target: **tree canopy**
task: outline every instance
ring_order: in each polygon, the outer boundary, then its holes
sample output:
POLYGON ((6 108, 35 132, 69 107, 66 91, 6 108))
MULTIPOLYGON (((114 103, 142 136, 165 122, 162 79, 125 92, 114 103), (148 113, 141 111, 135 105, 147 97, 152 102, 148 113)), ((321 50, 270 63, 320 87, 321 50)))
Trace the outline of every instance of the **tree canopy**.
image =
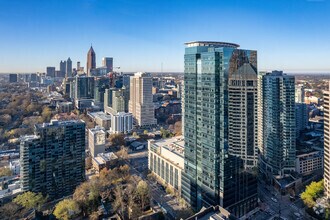
POLYGON ((309 207, 309 208, 313 207, 316 203, 315 204, 316 199, 321 197, 323 195, 324 189, 323 180, 322 180, 318 182, 314 182, 314 181, 309 185, 307 186, 305 191, 301 194, 301 197, 305 205, 309 207))
POLYGON ((47 197, 45 197, 40 193, 37 194, 29 191, 17 196, 13 201, 15 203, 24 207, 25 208, 29 209, 33 208, 39 210, 40 210, 41 206, 47 201, 47 197))
POLYGON ((72 199, 65 199, 56 204, 55 209, 53 213, 57 219, 63 220, 67 220, 75 218, 81 211, 77 202, 72 199))

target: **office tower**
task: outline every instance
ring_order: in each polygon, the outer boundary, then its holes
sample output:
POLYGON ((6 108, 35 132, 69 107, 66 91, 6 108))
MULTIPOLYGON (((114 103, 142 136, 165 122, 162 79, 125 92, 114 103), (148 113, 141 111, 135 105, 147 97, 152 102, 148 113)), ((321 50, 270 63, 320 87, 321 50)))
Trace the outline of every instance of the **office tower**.
POLYGON ((185 92, 184 87, 184 79, 181 83, 181 104, 182 108, 181 106, 182 110, 181 123, 182 130, 181 128, 182 134, 183 136, 184 134, 184 123, 185 107, 185 100, 184 96, 185 92))
POLYGON ((102 60, 102 65, 104 68, 105 66, 107 70, 107 74, 108 73, 113 71, 113 58, 111 57, 103 57, 102 60))
POLYGON ((295 90, 295 100, 296 118, 296 134, 298 138, 300 134, 308 125, 309 116, 308 115, 308 108, 304 101, 305 95, 304 86, 300 84, 301 85, 296 85, 295 90))
POLYGON ((9 74, 9 83, 16 83, 18 80, 17 74, 9 74))
POLYGON ((54 79, 55 75, 55 67, 47 67, 46 70, 46 76, 53 77, 54 79))
POLYGON ((75 91, 75 99, 94 99, 94 77, 89 77, 81 76, 79 77, 75 77, 75 83, 74 87, 75 91))
POLYGON ((40 192, 44 195, 48 195, 49 199, 54 199, 61 198, 72 194, 77 186, 85 180, 85 123, 81 121, 60 121, 52 120, 50 123, 36 124, 35 127, 34 135, 26 136, 21 137, 20 148, 20 157, 21 169, 20 173, 21 183, 21 187, 23 191, 27 191, 40 192))
POLYGON ((134 123, 138 126, 149 126, 157 124, 157 122, 154 116, 154 111, 152 91, 152 77, 146 73, 139 72, 132 76, 131 75, 130 82, 130 91, 129 110, 133 115, 134 119, 134 123))
POLYGON ((77 64, 77 71, 81 70, 80 69, 80 61, 78 61, 77 64))
POLYGON ((125 108, 127 100, 126 98, 125 100, 125 90, 123 89, 112 88, 108 89, 105 89, 104 98, 104 111, 109 114, 115 114, 119 112, 125 112, 125 108))
MULTIPOLYGON (((239 157, 243 160, 245 168, 250 167, 248 168, 257 167, 258 157, 257 132, 257 72, 256 65, 254 66, 249 63, 244 63, 244 64, 232 72, 229 76, 228 90, 229 94, 228 116, 229 128, 229 153, 239 157)), ((235 52, 231 59, 237 59, 237 57, 241 57, 246 58, 238 53, 236 57, 235 52)), ((240 52, 245 53, 245 50, 240 52)), ((233 66, 236 67, 236 62, 233 66)))
POLYGON ((104 94, 106 89, 109 89, 109 83, 110 81, 108 77, 97 77, 99 78, 95 78, 95 84, 94 99, 95 103, 96 103, 101 107, 103 108, 104 98, 104 94))
POLYGON ((93 46, 91 46, 87 54, 87 75, 90 76, 92 71, 94 71, 96 68, 96 55, 92 47, 93 46))
POLYGON ((104 128, 97 126, 94 128, 88 129, 88 145, 90 152, 92 156, 93 157, 97 156, 100 153, 104 153, 105 151, 105 140, 106 134, 104 130, 104 128))
POLYGON ((330 199, 330 80, 329 83, 329 90, 323 92, 324 96, 324 186, 325 194, 327 199, 330 199))
MULTIPOLYGON (((231 154, 237 146, 228 140, 236 138, 240 134, 230 134, 229 129, 236 128, 229 125, 235 122, 239 116, 245 117, 248 122, 239 122, 236 126, 247 126, 254 127, 249 117, 254 118, 254 112, 255 84, 249 85, 237 90, 240 101, 234 95, 236 86, 234 79, 241 83, 254 80, 257 69, 257 51, 238 49, 239 45, 230 43, 197 41, 186 43, 185 53, 184 90, 184 128, 185 150, 185 166, 182 175, 182 197, 197 211, 204 206, 219 205, 229 210, 236 216, 240 217, 257 207, 257 184, 256 173, 244 167, 245 158, 241 158, 241 153, 231 154), (248 113, 239 112, 238 108, 234 110, 234 105, 242 100, 249 105, 244 107, 248 113), (232 86, 228 86, 228 81, 233 82, 232 86), (248 95, 250 89, 253 95, 248 95), (238 111, 234 115, 232 111, 238 111)), ((245 143, 241 142, 236 144, 244 148, 249 148, 245 152, 254 147, 253 143, 249 146, 245 143)), ((253 138, 251 134, 245 131, 247 135, 253 138)))
POLYGON ((296 146, 296 130, 295 107, 295 77, 286 75, 281 71, 274 71, 270 73, 259 74, 258 79, 258 145, 260 153, 260 170, 267 181, 272 182, 275 177, 280 178, 287 174, 289 174, 295 170, 296 146))
POLYGON ((36 73, 32 73, 30 77, 30 81, 33 82, 37 82, 38 81, 37 77, 37 74, 36 73))
POLYGON ((301 84, 297 85, 295 87, 295 102, 298 103, 304 103, 305 95, 305 93, 304 86, 301 84))
POLYGON ((66 62, 66 75, 64 76, 68 77, 72 77, 72 62, 70 58, 71 57, 69 57, 66 62))
POLYGON ((62 61, 61 59, 60 66, 60 73, 61 77, 65 77, 66 75, 66 71, 67 65, 66 61, 62 61))

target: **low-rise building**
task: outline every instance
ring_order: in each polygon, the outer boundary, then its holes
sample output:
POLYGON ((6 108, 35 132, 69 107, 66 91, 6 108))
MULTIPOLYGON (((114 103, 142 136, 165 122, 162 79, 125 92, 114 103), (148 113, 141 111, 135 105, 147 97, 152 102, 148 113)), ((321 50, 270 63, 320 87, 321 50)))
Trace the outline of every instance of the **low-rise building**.
POLYGON ((114 165, 115 165, 118 158, 113 152, 108 152, 110 153, 101 153, 97 155, 98 156, 92 158, 92 162, 93 166, 94 169, 99 172, 104 168, 110 169, 114 165))
POLYGON ((58 102, 56 105, 56 110, 60 113, 64 113, 71 112, 74 108, 73 103, 71 102, 58 102))
POLYGON ((296 171, 300 174, 304 175, 308 175, 314 172, 322 172, 323 168, 323 152, 321 151, 314 151, 306 153, 298 154, 296 158, 296 171))
POLYGON ((15 159, 17 160, 11 160, 9 163, 9 167, 12 172, 13 175, 19 175, 20 173, 20 163, 19 159, 15 159))
POLYGON ((106 129, 107 130, 109 130, 111 126, 111 117, 113 116, 109 115, 105 114, 107 113, 101 112, 91 112, 87 114, 94 120, 96 124, 106 129))
POLYGON ((174 137, 166 139, 156 140, 158 141, 152 140, 148 140, 148 167, 150 171, 158 177, 166 184, 168 184, 174 188, 180 195, 181 191, 181 173, 184 167, 184 140, 182 136, 177 136, 179 137, 174 137))
POLYGON ((103 127, 95 126, 97 127, 89 129, 88 142, 89 149, 92 157, 93 157, 100 153, 104 153, 105 151, 105 138, 106 134, 103 127))

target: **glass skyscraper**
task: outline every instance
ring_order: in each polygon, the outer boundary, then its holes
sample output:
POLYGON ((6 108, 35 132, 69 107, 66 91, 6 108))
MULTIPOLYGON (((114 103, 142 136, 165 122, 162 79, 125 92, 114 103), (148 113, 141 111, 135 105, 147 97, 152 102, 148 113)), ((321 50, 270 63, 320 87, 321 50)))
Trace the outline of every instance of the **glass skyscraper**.
MULTIPOLYGON (((238 75, 248 70, 248 74, 254 73, 256 78, 257 68, 257 51, 238 49, 239 45, 230 43, 197 41, 186 43, 185 53, 184 92, 184 118, 185 158, 184 171, 182 175, 182 196, 195 210, 199 210, 203 206, 207 207, 211 205, 220 205, 239 217, 256 207, 257 203, 257 184, 255 172, 245 172, 243 158, 239 155, 231 154, 229 140, 230 136, 229 129, 229 104, 237 99, 230 100, 229 93, 229 80, 230 76, 238 75)), ((246 100, 251 100, 252 105, 251 109, 254 109, 254 94, 256 91, 252 87, 252 97, 246 98, 246 100)), ((254 155, 254 145, 252 142, 251 147, 254 155)))

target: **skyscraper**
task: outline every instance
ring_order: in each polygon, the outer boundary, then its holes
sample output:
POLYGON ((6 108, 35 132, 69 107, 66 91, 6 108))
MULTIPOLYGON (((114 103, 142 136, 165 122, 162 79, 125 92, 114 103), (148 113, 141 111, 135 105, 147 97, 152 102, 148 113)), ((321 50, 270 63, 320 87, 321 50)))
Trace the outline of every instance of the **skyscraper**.
POLYGON ((301 131, 303 131, 308 125, 308 118, 309 120, 308 113, 308 108, 304 101, 305 95, 305 93, 304 86, 300 84, 301 85, 296 85, 295 90, 295 100, 296 118, 296 129, 297 137, 299 137, 301 131))
POLYGON ((60 66, 60 73, 61 77, 65 77, 66 75, 66 64, 67 66, 66 61, 62 61, 61 59, 60 66))
POLYGON ((70 58, 71 57, 69 57, 66 62, 66 75, 64 76, 68 77, 72 77, 72 62, 70 58))
POLYGON ((113 70, 113 58, 111 57, 103 57, 102 60, 102 66, 107 68, 107 73, 114 71, 113 70))
POLYGON ((328 91, 324 91, 324 137, 324 184, 325 194, 328 200, 329 198, 330 200, 330 80, 329 83, 329 89, 328 91))
POLYGON ((16 83, 18 81, 18 77, 17 74, 9 74, 9 82, 12 83, 16 83))
POLYGON ((91 46, 87 54, 87 75, 90 76, 91 74, 91 70, 97 69, 96 68, 96 55, 94 51, 92 46, 91 46))
POLYGON ((154 111, 152 91, 152 79, 151 75, 146 73, 139 72, 132 76, 131 75, 130 82, 130 91, 129 110, 133 115, 135 124, 139 126, 149 126, 157 124, 157 122, 154 116, 154 111))
POLYGON ((257 55, 256 51, 238 49, 239 45, 230 43, 199 41, 186 43, 185 54, 184 89, 184 113, 185 165, 182 177, 182 196, 195 210, 199 210, 202 206, 220 205, 239 217, 245 214, 257 206, 257 194, 256 175, 244 168, 244 163, 250 163, 247 156, 252 148, 252 161, 254 164, 254 142, 253 131, 254 127, 255 86, 255 77, 257 69, 257 55), (229 134, 229 130, 239 129, 243 126, 247 126, 252 129, 252 134, 245 130, 247 138, 252 138, 252 143, 248 143, 230 141, 243 136, 237 133, 229 134), (241 101, 249 105, 244 107, 247 113, 239 111, 241 101), (238 146, 246 149, 242 152, 234 151, 238 146), (237 120, 240 116, 248 119, 244 122, 237 120), (249 82, 249 84, 242 87, 238 86, 249 82), (235 96, 236 91, 239 101, 235 96), (231 86, 227 85, 231 81, 231 86))
POLYGON ((60 121, 53 120, 49 123, 39 124, 35 125, 35 134, 21 137, 20 150, 20 158, 21 168, 20 172, 21 184, 21 188, 25 191, 41 192, 45 195, 48 195, 51 200, 72 194, 77 186, 85 180, 85 124, 81 121, 60 121))
POLYGON ((274 71, 270 73, 260 74, 258 77, 258 145, 260 152, 260 170, 264 175, 268 181, 273 182, 275 177, 280 178, 287 174, 288 174, 295 170, 296 146, 296 130, 295 107, 295 77, 286 75, 281 71, 274 71))
POLYGON ((94 99, 94 92, 95 88, 94 87, 95 83, 94 81, 94 77, 91 77, 81 76, 79 77, 75 77, 75 99, 94 99))
POLYGON ((46 76, 53 77, 55 77, 55 67, 47 67, 46 70, 46 76))

